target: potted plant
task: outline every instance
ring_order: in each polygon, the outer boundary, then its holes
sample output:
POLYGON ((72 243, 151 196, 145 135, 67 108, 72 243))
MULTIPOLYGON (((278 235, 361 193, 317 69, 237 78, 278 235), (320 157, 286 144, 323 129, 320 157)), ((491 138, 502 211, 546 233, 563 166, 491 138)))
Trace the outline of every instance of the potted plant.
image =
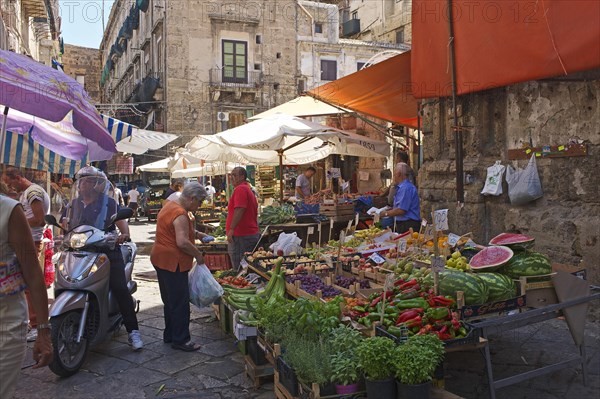
POLYGON ((443 344, 436 335, 431 334, 429 335, 413 336, 404 344, 397 347, 395 351, 395 359, 394 363, 397 382, 398 399, 428 399, 431 385, 431 380, 436 367, 442 362, 445 351, 443 344))
POLYGON ((355 329, 345 326, 341 326, 331 330, 329 341, 329 345, 332 353, 331 362, 331 381, 335 384, 336 394, 348 394, 358 392, 359 388, 359 381, 362 377, 356 354, 356 349, 360 344, 364 337, 355 329))
POLYGON ((376 336, 363 340, 357 348, 357 357, 360 368, 364 374, 368 399, 388 399, 396 397, 396 384, 393 375, 396 344, 390 338, 376 336))

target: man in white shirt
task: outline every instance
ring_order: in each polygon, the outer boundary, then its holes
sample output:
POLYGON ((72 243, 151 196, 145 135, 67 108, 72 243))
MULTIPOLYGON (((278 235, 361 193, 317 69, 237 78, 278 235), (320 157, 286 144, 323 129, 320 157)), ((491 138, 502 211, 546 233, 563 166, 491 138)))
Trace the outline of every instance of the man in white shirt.
POLYGON ((133 187, 128 193, 128 207, 132 209, 134 212, 135 221, 139 221, 137 213, 138 207, 138 199, 140 195, 140 194, 137 190, 137 185, 133 183, 133 187))
POLYGON ((123 205, 124 207, 124 201, 122 191, 118 188, 116 184, 113 183, 114 191, 114 198, 118 205, 122 207, 123 205))
POLYGON ((206 189, 208 196, 209 201, 212 202, 214 201, 214 196, 216 192, 216 190, 212 185, 211 181, 207 181, 206 189))

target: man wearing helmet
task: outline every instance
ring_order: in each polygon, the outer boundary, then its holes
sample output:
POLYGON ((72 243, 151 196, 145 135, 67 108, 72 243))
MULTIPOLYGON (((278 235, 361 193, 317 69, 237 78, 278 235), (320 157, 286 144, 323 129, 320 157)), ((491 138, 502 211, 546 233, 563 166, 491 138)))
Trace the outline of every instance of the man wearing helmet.
MULTIPOLYGON (((118 205, 111 194, 112 186, 103 172, 93 166, 85 166, 75 176, 78 194, 65 209, 62 216, 63 226, 68 229, 81 225, 101 226, 105 228, 111 224, 112 216, 117 213, 118 205), (64 217, 69 214, 69 218, 64 217)), ((110 261, 110 279, 109 284, 111 292, 115 295, 120 311, 123 317, 123 322, 129 335, 129 343, 135 351, 143 347, 132 297, 128 290, 125 272, 125 266, 120 246, 124 242, 130 239, 129 228, 127 220, 119 220, 114 223, 119 230, 119 234, 116 240, 117 244, 114 249, 105 251, 110 261)), ((113 225, 108 231, 115 230, 113 225)))

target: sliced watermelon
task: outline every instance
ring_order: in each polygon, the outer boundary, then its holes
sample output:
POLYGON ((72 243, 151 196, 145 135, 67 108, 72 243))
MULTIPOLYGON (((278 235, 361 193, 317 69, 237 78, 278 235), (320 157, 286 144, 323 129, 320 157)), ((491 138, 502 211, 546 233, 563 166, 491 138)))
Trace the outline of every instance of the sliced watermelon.
POLYGON ((495 237, 490 240, 489 245, 502 246, 506 246, 512 249, 528 249, 532 248, 535 242, 535 238, 527 235, 522 234, 508 233, 501 233, 495 237))
POLYGON ((511 248, 504 246, 491 246, 485 248, 478 253, 470 260, 469 264, 472 270, 476 272, 479 271, 484 271, 488 272, 498 269, 508 262, 512 258, 514 253, 511 248))

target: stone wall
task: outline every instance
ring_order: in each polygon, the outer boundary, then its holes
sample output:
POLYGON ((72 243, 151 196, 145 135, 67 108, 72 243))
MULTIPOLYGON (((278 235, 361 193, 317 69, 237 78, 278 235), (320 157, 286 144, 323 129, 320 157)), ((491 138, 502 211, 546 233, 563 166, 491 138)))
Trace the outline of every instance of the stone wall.
POLYGON ((68 75, 75 79, 77 75, 84 75, 84 87, 87 92, 95 103, 101 102, 101 95, 99 85, 100 77, 102 69, 101 66, 101 52, 97 49, 65 44, 64 53, 62 57, 62 62, 64 66, 64 72, 68 75))
POLYGON ((453 232, 462 234, 472 231, 477 242, 486 243, 494 236, 505 231, 525 233, 536 237, 536 250, 549 255, 554 262, 578 265, 587 268, 589 281, 600 283, 600 173, 600 70, 592 73, 575 75, 562 79, 529 82, 459 97, 458 104, 460 123, 464 128, 464 173, 473 179, 472 184, 465 184, 465 206, 459 209, 456 204, 456 185, 451 105, 451 100, 427 101, 424 110, 424 164, 419 173, 419 185, 423 216, 429 215, 432 209, 449 208, 449 224, 453 232), (537 158, 537 165, 544 192, 543 197, 525 206, 512 206, 508 199, 506 182, 503 183, 504 194, 498 197, 486 197, 479 194, 483 187, 487 167, 500 159, 504 165, 524 167, 528 161, 508 161, 507 149, 520 148, 525 142, 537 146, 567 144, 572 137, 587 142, 588 155, 583 157, 537 158))

